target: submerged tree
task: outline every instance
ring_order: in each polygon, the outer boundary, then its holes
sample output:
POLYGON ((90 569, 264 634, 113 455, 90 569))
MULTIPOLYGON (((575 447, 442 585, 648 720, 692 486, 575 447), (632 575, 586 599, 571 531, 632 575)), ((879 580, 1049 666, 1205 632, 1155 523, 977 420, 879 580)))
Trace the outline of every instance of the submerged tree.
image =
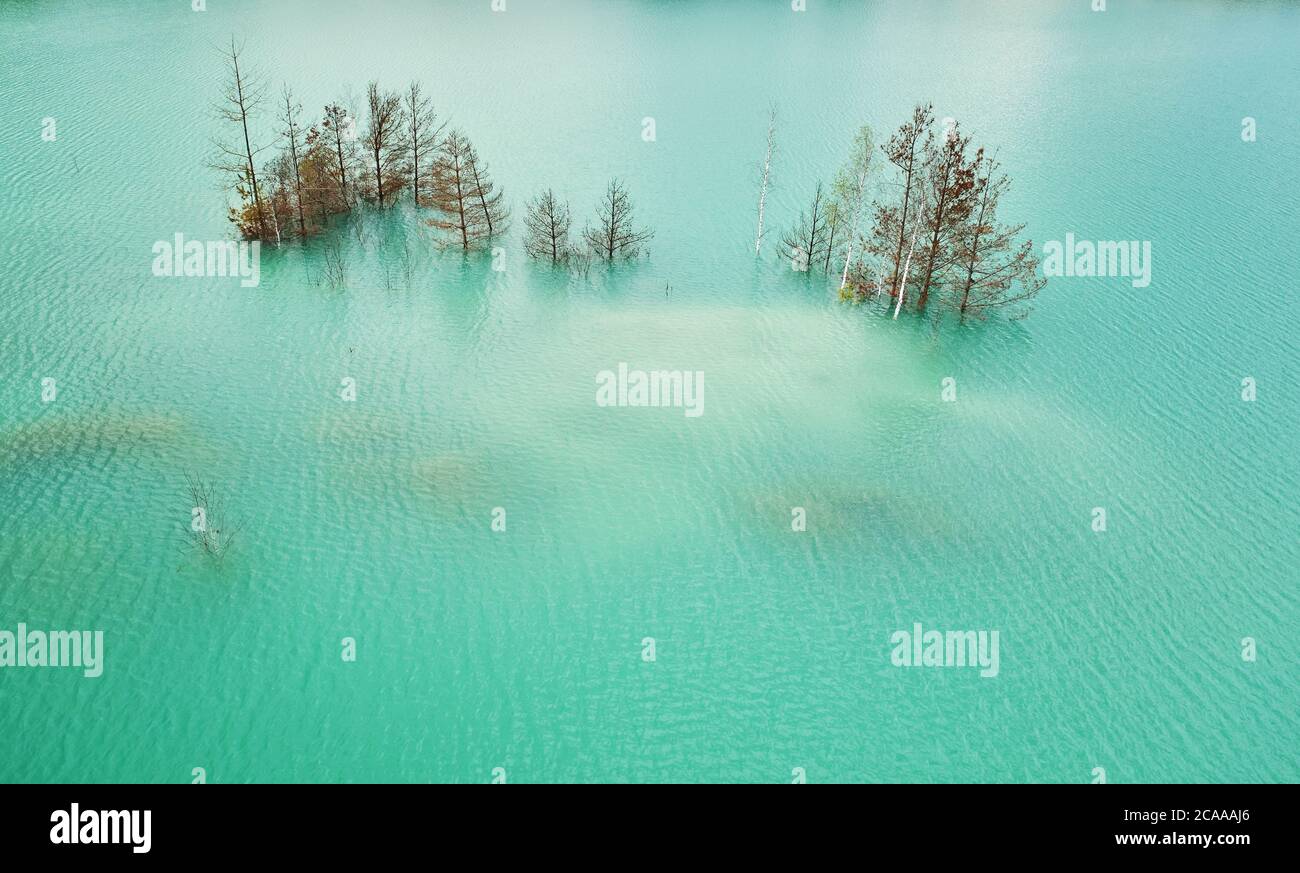
POLYGON ((568 259, 570 251, 571 214, 568 204, 557 199, 550 188, 528 203, 524 219, 525 229, 524 247, 528 255, 535 258, 549 260, 555 265, 568 259))
POLYGON ((305 136, 298 120, 302 110, 302 106, 294 102, 292 92, 287 84, 283 86, 282 95, 284 103, 280 120, 283 125, 280 133, 287 149, 287 155, 292 168, 294 196, 300 235, 306 236, 307 231, 304 208, 304 194, 300 164, 303 158, 301 150, 305 143, 305 136))
POLYGON ((920 213, 921 181, 924 157, 931 150, 933 139, 933 111, 931 106, 917 105, 912 116, 881 148, 885 156, 901 173, 897 198, 877 202, 875 210, 875 225, 867 248, 883 261, 883 278, 891 299, 902 296, 905 270, 911 265, 906 262, 920 213))
MULTIPOLYGON (((923 224, 920 220, 913 222, 913 228, 910 240, 908 244, 906 256, 903 261, 902 272, 897 284, 897 293, 894 298, 895 304, 892 318, 897 319, 905 299, 909 275, 912 267, 917 241, 923 229, 923 224)), ((920 212, 926 208, 924 189, 921 194, 920 212)))
POLYGON ((775 147, 775 132, 777 117, 777 111, 774 104, 769 110, 769 119, 767 133, 765 154, 761 170, 755 250, 756 256, 760 253, 765 231, 764 226, 766 198, 769 185, 771 165, 775 147))
POLYGON ((823 184, 819 182, 809 209, 800 213, 797 225, 782 237, 782 256, 791 262, 795 269, 805 272, 811 265, 820 264, 824 270, 830 255, 828 204, 823 184))
POLYGON ((294 200, 293 196, 295 175, 294 166, 288 153, 282 152, 264 166, 261 176, 262 186, 263 213, 277 245, 282 241, 282 235, 291 231, 294 218, 294 200))
POLYGON ((482 211, 478 206, 471 165, 471 145, 458 130, 452 130, 444 139, 431 168, 430 205, 440 213, 442 217, 429 220, 429 224, 450 234, 465 252, 477 247, 490 236, 482 211))
POLYGON ((826 203, 826 239, 825 252, 822 265, 822 271, 825 276, 830 274, 832 262, 844 242, 844 229, 847 222, 847 210, 843 201, 833 195, 826 203))
POLYGON ((483 224, 486 228, 488 239, 505 231, 509 216, 503 202, 503 191, 496 190, 495 183, 491 180, 487 164, 481 160, 473 146, 467 142, 466 161, 472 186, 473 200, 477 204, 483 224))
POLYGON ((313 219, 313 223, 319 223, 328 215, 346 211, 350 206, 344 198, 339 179, 336 155, 333 144, 325 131, 313 126, 304 133, 304 148, 298 167, 302 187, 304 206, 313 219))
POLYGON ((321 124, 321 135, 322 143, 328 146, 333 158, 331 172, 338 187, 339 196, 345 205, 353 202, 349 192, 349 171, 356 163, 356 144, 357 138, 355 120, 341 103, 326 105, 324 118, 321 124))
POLYGON ((403 98, 403 107, 407 125, 406 137, 409 147, 411 160, 409 172, 414 200, 418 205, 421 201, 421 159, 428 156, 437 149, 439 140, 446 123, 439 124, 431 99, 423 95, 421 85, 413 80, 403 98))
POLYGON ((396 93, 381 91, 376 81, 371 81, 367 88, 368 127, 364 139, 364 144, 373 174, 374 191, 380 208, 384 206, 386 194, 394 195, 405 185, 404 164, 407 148, 404 112, 401 99, 396 93))
POLYGON ((328 240, 323 249, 323 279, 336 289, 346 286, 348 273, 346 256, 338 238, 328 240))
POLYGON ((871 168, 874 149, 874 137, 870 127, 864 125, 855 136, 849 161, 837 174, 833 187, 833 195, 847 223, 847 241, 840 285, 841 290, 846 286, 854 255, 854 249, 859 233, 859 227, 866 200, 867 183, 871 168))
POLYGON ((1000 197, 1010 186, 1010 179, 1001 172, 1000 164, 993 158, 983 158, 982 151, 976 162, 972 196, 973 206, 957 243, 956 280, 952 303, 963 320, 970 315, 982 316, 990 309, 1012 306, 1034 297, 1046 284, 1046 278, 1039 273, 1039 264, 1031 239, 1018 244, 1016 240, 1024 225, 999 225, 996 212, 1000 197))
POLYGON ((631 199, 620 181, 616 178, 610 181, 605 194, 597 206, 597 226, 584 228, 583 237, 594 255, 608 262, 633 259, 639 256, 643 245, 655 236, 653 230, 635 225, 631 199))
POLYGON ((955 123, 937 147, 933 147, 927 155, 922 184, 925 188, 926 208, 920 217, 924 243, 918 273, 919 289, 916 304, 917 311, 924 312, 932 289, 956 258, 957 241, 970 213, 975 174, 974 162, 968 161, 965 155, 970 137, 963 137, 955 123))
POLYGON ((243 47, 237 44, 232 37, 229 49, 222 52, 227 68, 228 78, 222 89, 220 99, 214 108, 221 119, 239 128, 234 143, 215 142, 219 156, 213 167, 232 176, 235 190, 241 201, 241 208, 231 210, 231 218, 245 238, 268 239, 269 233, 255 165, 257 156, 266 146, 255 147, 249 131, 249 118, 258 111, 265 97, 266 86, 258 75, 241 66, 243 47))
POLYGON ((593 253, 589 248, 577 247, 572 247, 565 262, 571 274, 585 279, 589 277, 590 270, 594 257, 593 253))
POLYGON ((999 198, 1011 184, 996 161, 986 156, 982 147, 969 156, 970 140, 953 121, 939 144, 933 140, 931 107, 918 105, 912 116, 882 149, 899 171, 898 197, 878 199, 875 210, 876 223, 867 238, 866 250, 877 258, 873 267, 862 263, 846 273, 854 288, 841 296, 862 299, 886 292, 896 319, 911 291, 915 293, 915 308, 922 313, 936 297, 964 318, 1027 301, 1045 286, 1031 242, 1016 241, 1024 225, 1001 225, 995 216, 999 198))
POLYGON ((190 522, 185 532, 185 540, 194 549, 219 563, 224 559, 242 526, 227 516, 227 509, 224 498, 216 486, 197 477, 186 475, 186 491, 191 507, 190 522))

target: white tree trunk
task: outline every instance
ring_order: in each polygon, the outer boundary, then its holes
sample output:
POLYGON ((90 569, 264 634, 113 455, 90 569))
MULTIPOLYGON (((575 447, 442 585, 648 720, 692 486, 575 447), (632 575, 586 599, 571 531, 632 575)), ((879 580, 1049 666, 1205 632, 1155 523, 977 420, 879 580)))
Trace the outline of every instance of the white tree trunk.
POLYGON ((896 320, 902 305, 905 293, 906 284, 916 240, 920 230, 919 222, 914 233, 909 248, 902 277, 898 291, 898 298, 893 317, 896 320))
POLYGON ((847 283, 847 276, 853 256, 854 242, 857 236, 865 192, 866 170, 859 177, 857 189, 855 193, 855 206, 849 243, 846 253, 846 257, 841 279, 840 290, 844 288, 847 283))
POLYGON ((853 256, 853 238, 856 237, 856 225, 849 242, 844 266, 841 279, 840 290, 844 288, 847 283, 847 276, 853 256))
POLYGON ((271 211, 274 223, 276 239, 276 244, 277 246, 281 244, 281 238, 280 227, 278 223, 278 217, 275 213, 274 202, 273 198, 271 211))
POLYGON ((758 211, 758 219, 755 250, 756 255, 760 253, 764 230, 764 222, 765 202, 770 172, 770 168, 774 145, 774 136, 776 117, 775 109, 770 115, 766 149, 760 191, 758 211))

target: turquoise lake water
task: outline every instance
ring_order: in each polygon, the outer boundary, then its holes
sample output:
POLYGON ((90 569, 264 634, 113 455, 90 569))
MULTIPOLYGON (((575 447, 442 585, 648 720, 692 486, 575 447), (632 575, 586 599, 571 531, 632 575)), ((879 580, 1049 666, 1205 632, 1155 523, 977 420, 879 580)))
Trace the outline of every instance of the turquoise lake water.
POLYGON ((1092 782, 1199 782, 1300 780, 1298 372, 1300 3, 1276 2, 1069 2, 818 2, 795 14, 786 2, 510 2, 504 14, 481 2, 263 2, 45 2, 0 5, 0 626, 104 631, 105 670, 0 669, 0 781, 189 781, 200 766, 210 781, 491 781, 675 781, 858 781, 1092 782), (503 262, 435 250, 409 205, 351 215, 321 239, 262 252, 260 283, 151 275, 155 241, 228 237, 222 181, 207 167, 222 71, 216 47, 235 33, 275 88, 288 81, 311 112, 375 79, 395 89, 417 76, 489 163, 516 217, 503 262), (882 138, 927 100, 997 153, 1015 183, 1001 210, 1035 240, 1151 240, 1152 284, 1137 289, 1125 278, 1053 278, 1026 320, 936 324, 839 303, 833 283, 792 272, 774 250, 819 179, 830 180, 863 122, 882 138), (577 279, 527 261, 518 240, 524 198, 552 186, 585 222, 610 176, 623 178, 654 237, 647 260, 577 279), (594 375, 617 366, 704 371, 706 413, 597 407, 594 375), (1000 673, 892 667, 890 635, 913 626, 1000 631, 1000 673), (244 533, 220 567, 180 548, 190 517, 187 473, 218 483, 244 533), (770 100, 781 108, 765 256, 752 256, 757 176, 770 100), (350 274, 344 289, 320 281, 328 240, 341 241, 350 274), (791 531, 792 506, 807 510, 807 531, 791 531), (356 379, 357 402, 339 399, 342 378, 356 379), (957 402, 940 401, 943 378, 956 379, 957 402), (1242 141, 1244 117, 1257 119, 1258 141, 1242 141), (356 639, 356 662, 341 659, 342 638, 356 639), (1107 530, 1093 532, 1093 508, 1107 509, 1107 530))

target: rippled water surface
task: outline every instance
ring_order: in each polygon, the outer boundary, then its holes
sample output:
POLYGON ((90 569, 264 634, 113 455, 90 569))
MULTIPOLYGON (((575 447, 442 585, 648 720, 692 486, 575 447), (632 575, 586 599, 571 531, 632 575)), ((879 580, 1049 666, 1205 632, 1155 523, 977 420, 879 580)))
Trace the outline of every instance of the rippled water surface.
POLYGON ((0 6, 0 627, 103 629, 105 675, 33 669, 0 670, 0 780, 187 781, 199 765, 213 782, 334 780, 487 781, 502 766, 512 781, 735 780, 858 780, 1088 782, 1099 765, 1113 782, 1300 780, 1297 324, 1300 3, 1124 2, 1099 15, 1078 2, 815 2, 801 15, 782 3, 522 2, 497 15, 483 3, 210 2, 200 15, 187 2, 43 2, 0 6), (395 88, 418 76, 490 163, 518 217, 524 197, 551 185, 586 219, 609 176, 623 177, 655 235, 648 261, 575 280, 525 261, 516 231, 504 241, 506 270, 434 249, 409 206, 354 215, 313 243, 263 253, 261 283, 151 275, 154 241, 228 236, 221 181, 207 168, 221 68, 215 46, 235 33, 275 86, 288 80, 311 111, 375 78, 395 88), (935 326, 838 303, 833 288, 752 253, 755 184, 770 99, 782 112, 769 218, 778 233, 843 159, 859 123, 887 132, 924 100, 992 146, 1016 182, 1002 209, 1035 239, 1150 239, 1154 280, 1057 278, 1025 321, 935 326), (1000 630, 1000 675, 891 667, 889 635, 912 626, 1000 630), (596 407, 594 375, 618 365, 705 371, 705 414, 596 407), (182 550, 189 473, 219 482, 245 533, 219 569, 182 550), (346 289, 322 283, 323 248, 340 241, 350 270, 346 289), (792 506, 807 508, 808 531, 790 531, 792 506), (957 379, 959 402, 939 402, 945 376, 957 379), (341 378, 357 380, 357 403, 338 399, 341 378), (1257 118, 1258 142, 1241 141, 1242 117, 1257 118), (1108 531, 1092 532, 1092 508, 1107 508, 1108 531), (43 378, 58 380, 58 400, 41 403, 43 378), (1245 376, 1257 379, 1258 401, 1239 399, 1245 376), (340 659, 341 638, 357 640, 356 663, 340 659), (57 141, 41 141, 44 117, 57 118, 57 141), (492 508, 506 509, 507 531, 491 531, 492 508), (1242 638, 1257 640, 1258 661, 1241 659, 1242 638))

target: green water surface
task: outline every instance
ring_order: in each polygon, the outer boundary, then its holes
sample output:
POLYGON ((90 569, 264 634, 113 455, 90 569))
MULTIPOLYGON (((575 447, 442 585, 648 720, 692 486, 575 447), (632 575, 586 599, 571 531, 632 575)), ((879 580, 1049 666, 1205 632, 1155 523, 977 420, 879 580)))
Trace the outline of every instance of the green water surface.
POLYGON ((202 766, 209 781, 490 781, 669 781, 850 781, 1090 781, 1101 766, 1110 782, 1300 780, 1298 379, 1300 3, 1220 0, 1089 2, 820 2, 595 2, 385 2, 209 0, 204 14, 184 2, 46 2, 0 4, 0 626, 103 630, 104 676, 54 669, 0 669, 0 781, 187 781, 202 766), (859 124, 885 135, 924 100, 991 147, 1016 182, 1002 209, 1033 239, 1151 240, 1151 286, 1116 278, 1055 278, 1027 320, 937 324, 839 303, 834 286, 751 249, 768 102, 781 110, 768 216, 774 238, 845 158, 859 124), (311 113, 375 79, 397 89, 416 76, 489 162, 517 217, 503 259, 438 251, 411 206, 360 211, 314 241, 263 252, 258 288, 227 278, 157 278, 150 272, 156 240, 227 238, 222 180, 208 169, 222 65, 215 47, 235 33, 276 91, 287 80, 311 113), (585 222, 610 176, 622 177, 656 236, 645 261, 576 278, 527 261, 518 234, 524 198, 552 186, 585 222), (891 666, 889 636, 912 626, 1000 631, 1000 674, 891 666), (597 407, 595 374, 618 365, 705 372, 705 413, 597 407), (245 532, 221 567, 183 551, 188 473, 219 483, 245 532), (323 251, 334 240, 348 259, 346 288, 322 282, 323 251), (791 531, 792 507, 807 510, 807 532, 791 531), (356 379, 357 402, 339 399, 342 378, 356 379), (956 379, 957 402, 939 399, 944 377, 956 379), (356 639, 357 661, 341 659, 342 638, 356 639), (1093 532, 1093 508, 1107 509, 1107 531, 1093 532), (1256 639, 1258 660, 1242 660, 1242 638, 1256 639), (1256 379, 1258 400, 1241 400, 1244 377, 1256 379), (1257 142, 1240 137, 1245 116, 1258 123, 1257 142))

